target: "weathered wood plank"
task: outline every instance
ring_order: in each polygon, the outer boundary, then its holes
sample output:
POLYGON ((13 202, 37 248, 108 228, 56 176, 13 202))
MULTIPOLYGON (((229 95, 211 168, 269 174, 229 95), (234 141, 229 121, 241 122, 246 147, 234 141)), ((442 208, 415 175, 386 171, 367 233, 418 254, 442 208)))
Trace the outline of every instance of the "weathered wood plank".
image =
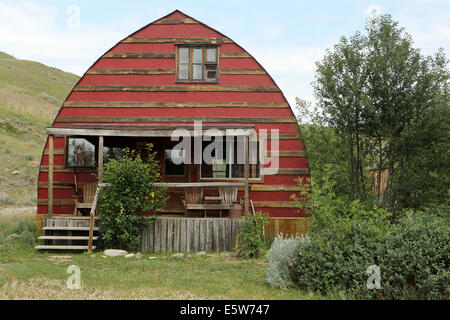
POLYGON ((155 222, 155 226, 154 245, 154 252, 161 252, 161 247, 160 243, 161 235, 161 225, 162 221, 158 219, 155 222))
POLYGON ((191 238, 192 245, 191 243, 191 252, 196 251, 196 246, 198 246, 199 227, 199 223, 198 219, 193 219, 192 224, 192 230, 190 234, 187 235, 191 238))
POLYGON ((226 219, 225 236, 225 250, 228 251, 232 251, 232 219, 228 219, 227 221, 226 219))
POLYGON ((231 74, 236 75, 240 74, 245 75, 252 75, 267 74, 266 71, 265 71, 261 69, 220 69, 220 74, 227 74, 225 75, 231 74))
POLYGON ((167 244, 166 251, 169 252, 173 252, 174 250, 174 223, 173 219, 168 219, 167 222, 167 244))
MULTIPOLYGON (((54 149, 53 154, 56 155, 63 155, 65 154, 65 150, 63 149, 54 149)), ((44 155, 49 155, 49 149, 45 149, 44 151, 44 155)))
POLYGON ((309 174, 310 172, 309 168, 282 168, 278 169, 278 174, 285 175, 302 175, 309 174))
POLYGON ((226 250, 225 239, 226 220, 224 219, 222 219, 219 224, 218 229, 219 237, 218 241, 219 241, 218 247, 218 251, 221 252, 226 250))
POLYGON ((183 123, 192 123, 195 121, 201 121, 205 123, 224 123, 228 122, 235 123, 297 123, 296 119, 293 117, 181 117, 110 117, 58 117, 54 123, 81 123, 85 122, 94 123, 147 123, 160 122, 183 123))
POLYGON ((267 151, 267 155, 270 156, 289 157, 302 157, 306 156, 306 151, 277 151, 279 152, 271 151, 267 151))
POLYGON ((167 229, 167 224, 168 220, 166 219, 162 219, 161 222, 161 241, 160 248, 161 252, 167 252, 167 234, 168 236, 167 229))
POLYGON ((179 251, 182 252, 186 252, 187 250, 187 246, 186 227, 186 219, 181 219, 180 222, 180 247, 179 251))
POLYGON ((193 251, 194 241, 194 221, 191 219, 187 220, 186 223, 187 227, 186 232, 186 252, 190 252, 193 251))
MULTIPOLYGON (((98 69, 92 68, 87 71, 86 75, 87 74, 92 75, 156 75, 175 74, 175 69, 98 69)), ((258 75, 267 74, 265 70, 259 69, 219 69, 219 74, 228 75, 258 75)))
POLYGON ((233 43, 233 41, 227 38, 170 38, 164 37, 166 38, 160 37, 156 38, 148 37, 141 37, 137 38, 133 37, 129 37, 120 42, 122 43, 167 43, 190 44, 212 44, 229 43, 233 43))
POLYGON ((87 71, 86 74, 93 75, 158 75, 171 74, 175 74, 175 69, 96 69, 92 68, 87 71))
POLYGON ((109 92, 278 92, 281 90, 276 86, 243 86, 235 85, 237 86, 227 85, 176 85, 154 86, 128 86, 106 85, 78 85, 72 90, 78 92, 94 92, 98 91, 109 92))
POLYGON ((54 162, 54 137, 53 135, 49 135, 48 139, 49 151, 49 156, 48 164, 49 162, 48 169, 49 167, 48 174, 48 198, 47 202, 48 210, 48 217, 51 218, 53 214, 53 203, 54 205, 53 196, 53 184, 54 162))
POLYGON ((101 58, 175 58, 175 53, 171 52, 109 52, 102 56, 104 57, 101 58))
POLYGON ((174 227, 173 225, 174 230, 173 249, 174 252, 180 252, 179 248, 180 246, 180 228, 179 230, 180 224, 180 220, 178 219, 174 219, 174 227))
POLYGON ((213 233, 212 232, 212 221, 209 219, 205 221, 205 229, 206 227, 205 234, 205 251, 209 252, 213 251, 212 248, 213 233))
POLYGON ((198 251, 206 251, 207 235, 207 220, 205 219, 201 219, 200 222, 200 233, 199 231, 200 237, 200 241, 198 251))
MULTIPOLYGON (((175 52, 108 52, 101 57, 104 58, 125 58, 123 59, 132 58, 136 59, 147 58, 152 58, 161 59, 159 58, 168 59, 175 59, 175 52)), ((220 52, 220 58, 252 58, 249 54, 245 52, 220 52)))
POLYGON ((78 107, 83 108, 214 108, 218 107, 237 108, 289 108, 288 103, 276 102, 145 102, 123 101, 66 101, 63 106, 74 108, 78 107))
POLYGON ((191 18, 164 18, 157 21, 153 22, 153 24, 199 24, 199 22, 191 18))
POLYGON ((293 208, 297 207, 294 201, 253 201, 254 207, 260 207, 279 208, 293 208))
POLYGON ((220 54, 220 58, 251 58, 251 56, 246 52, 221 52, 220 54))
POLYGON ((215 220, 212 221, 212 244, 211 251, 215 252, 219 252, 219 230, 220 220, 215 219, 215 220))
POLYGON ((154 222, 149 226, 148 231, 148 252, 154 252, 154 242, 155 228, 155 224, 154 222))

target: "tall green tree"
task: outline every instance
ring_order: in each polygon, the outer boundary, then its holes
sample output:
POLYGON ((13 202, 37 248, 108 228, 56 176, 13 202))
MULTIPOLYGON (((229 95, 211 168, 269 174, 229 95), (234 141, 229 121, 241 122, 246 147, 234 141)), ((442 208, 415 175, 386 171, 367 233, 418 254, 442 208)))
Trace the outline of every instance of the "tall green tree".
MULTIPOLYGON (((345 177, 339 181, 338 185, 346 182, 352 187, 341 190, 352 198, 367 199, 372 186, 368 168, 376 167, 379 171, 376 196, 380 205, 392 211, 402 207, 415 207, 430 201, 448 201, 449 181, 447 170, 449 158, 449 77, 448 62, 442 49, 433 56, 423 56, 418 49, 414 48, 412 38, 388 15, 369 17, 364 33, 357 32, 348 39, 344 36, 331 50, 327 50, 323 60, 317 63, 316 78, 313 85, 318 103, 312 117, 313 125, 303 129, 308 152, 314 154, 313 148, 324 149, 324 139, 328 145, 317 160, 327 158, 326 162, 341 161, 340 165, 345 177), (386 189, 381 190, 381 174, 383 170, 387 171, 386 189)), ((298 99, 297 105, 304 111, 306 103, 298 99)), ((328 163, 319 163, 311 166, 320 166, 328 163)), ((315 161, 313 155, 309 161, 315 161)))

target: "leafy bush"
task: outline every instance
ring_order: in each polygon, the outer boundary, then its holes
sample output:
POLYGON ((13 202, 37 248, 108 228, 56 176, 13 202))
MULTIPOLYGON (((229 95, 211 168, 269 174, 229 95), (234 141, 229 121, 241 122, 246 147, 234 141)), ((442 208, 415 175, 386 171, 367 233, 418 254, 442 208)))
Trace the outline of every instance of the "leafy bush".
POLYGON ((299 244, 297 253, 294 261, 296 274, 295 279, 298 286, 304 289, 325 294, 331 291, 346 291, 350 294, 356 295, 359 297, 367 295, 369 292, 366 286, 367 275, 366 271, 369 266, 376 264, 375 258, 379 243, 383 235, 370 221, 356 221, 349 224, 336 224, 310 234, 311 241, 305 241, 299 244))
POLYGON ((389 218, 391 214, 385 210, 376 206, 369 198, 367 201, 351 200, 347 195, 339 195, 334 192, 337 182, 332 179, 329 173, 329 167, 324 167, 325 173, 320 184, 313 179, 308 179, 305 184, 300 180, 298 181, 299 195, 293 194, 291 197, 299 208, 310 214, 312 218, 310 229, 312 232, 321 230, 335 224, 349 226, 354 220, 374 221, 382 230, 386 228, 389 218))
POLYGON ((271 247, 266 255, 267 261, 266 269, 267 273, 266 281, 275 287, 284 289, 293 286, 294 283, 293 278, 293 261, 297 252, 297 248, 299 241, 310 241, 304 238, 301 240, 291 237, 283 238, 283 235, 278 235, 273 241, 271 247))
POLYGON ((253 215, 247 214, 242 218, 242 222, 239 231, 239 245, 237 251, 237 255, 242 258, 256 258, 260 256, 261 247, 262 247, 264 243, 263 236, 264 227, 268 222, 268 214, 266 213, 257 212, 253 215))
POLYGON ((129 250, 134 250, 138 247, 143 228, 154 220, 145 217, 149 212, 153 212, 162 208, 166 200, 166 189, 161 187, 156 187, 154 183, 159 182, 160 171, 159 164, 156 158, 156 153, 152 151, 152 146, 149 145, 147 162, 143 162, 139 154, 134 151, 123 149, 123 156, 121 160, 112 159, 105 164, 104 169, 104 181, 110 184, 105 187, 100 194, 99 201, 100 234, 104 245, 108 247, 116 247, 129 250))
POLYGON ((294 260, 295 268, 295 281, 298 286, 305 289, 322 293, 328 293, 338 291, 345 291, 348 295, 358 298, 373 298, 394 299, 417 298, 448 298, 449 268, 448 252, 450 251, 450 244, 448 218, 418 214, 417 215, 402 219, 395 225, 386 229, 381 228, 372 220, 356 220, 346 224, 333 224, 319 231, 312 232, 310 236, 311 240, 300 243, 294 260), (366 285, 368 276, 366 270, 371 265, 376 265, 380 268, 381 276, 381 289, 368 289, 366 285))
POLYGON ((430 298, 435 299, 448 298, 449 294, 450 272, 449 268, 450 232, 449 217, 437 216, 419 213, 413 216, 408 216, 400 220, 385 237, 377 252, 377 262, 381 269, 382 275, 382 292, 384 297, 393 298, 402 298, 406 296, 425 299, 430 298))

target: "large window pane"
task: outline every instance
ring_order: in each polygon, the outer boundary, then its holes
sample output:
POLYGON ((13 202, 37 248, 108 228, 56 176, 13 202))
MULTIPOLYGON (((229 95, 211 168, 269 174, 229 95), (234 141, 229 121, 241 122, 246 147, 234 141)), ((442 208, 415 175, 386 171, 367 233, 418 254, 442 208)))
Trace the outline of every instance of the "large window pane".
POLYGON ((193 79, 196 80, 201 80, 202 78, 202 65, 193 65, 193 79))
POLYGON ((84 138, 68 138, 67 143, 67 166, 72 167, 95 167, 95 145, 86 139, 84 138))
POLYGON ((189 48, 179 48, 179 63, 188 63, 189 61, 189 48))
POLYGON ((179 67, 179 79, 185 80, 188 79, 188 65, 186 64, 180 64, 179 67))
POLYGON ((203 53, 203 49, 199 48, 194 48, 193 51, 193 63, 199 63, 201 64, 203 59, 202 58, 203 53))
POLYGON ((208 62, 215 63, 216 61, 216 48, 207 48, 206 51, 206 61, 208 62))

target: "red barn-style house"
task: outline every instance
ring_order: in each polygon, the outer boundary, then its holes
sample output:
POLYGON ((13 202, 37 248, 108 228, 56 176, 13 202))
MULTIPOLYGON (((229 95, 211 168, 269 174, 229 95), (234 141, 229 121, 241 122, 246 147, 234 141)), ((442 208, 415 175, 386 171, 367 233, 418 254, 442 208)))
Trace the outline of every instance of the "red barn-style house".
MULTIPOLYGON (((87 238, 80 233, 88 229, 86 224, 95 192, 97 183, 102 180, 103 163, 117 156, 124 147, 139 150, 152 143, 161 163, 161 184, 168 187, 169 200, 158 216, 178 218, 178 222, 162 221, 160 227, 167 228, 167 238, 178 232, 189 243, 164 244, 152 234, 150 251, 191 251, 197 248, 189 248, 190 232, 189 226, 193 218, 194 229, 202 233, 202 222, 195 216, 206 217, 206 233, 214 229, 216 221, 228 220, 231 202, 241 200, 245 210, 267 212, 272 220, 270 233, 288 227, 288 221, 296 221, 304 215, 295 206, 291 196, 297 189, 297 178, 308 178, 309 172, 305 150, 294 114, 282 92, 264 68, 248 53, 228 37, 177 10, 142 28, 118 43, 98 59, 82 77, 65 100, 51 127, 47 128, 48 138, 42 157, 39 174, 37 222, 45 231, 45 244, 38 248, 65 248, 84 249, 85 245, 78 245, 87 238), (175 129, 193 142, 190 157, 184 164, 176 161, 178 156, 186 159, 185 152, 175 152, 178 142, 172 139, 175 129), (219 135, 223 137, 223 152, 212 151, 212 161, 195 158, 204 153, 209 140, 215 141, 219 135), (200 145, 194 145, 196 137, 200 139, 200 145), (182 235, 185 225, 187 234, 182 235), (161 242, 157 249, 156 239, 161 242)), ((217 232, 209 249, 225 250, 217 232)))

